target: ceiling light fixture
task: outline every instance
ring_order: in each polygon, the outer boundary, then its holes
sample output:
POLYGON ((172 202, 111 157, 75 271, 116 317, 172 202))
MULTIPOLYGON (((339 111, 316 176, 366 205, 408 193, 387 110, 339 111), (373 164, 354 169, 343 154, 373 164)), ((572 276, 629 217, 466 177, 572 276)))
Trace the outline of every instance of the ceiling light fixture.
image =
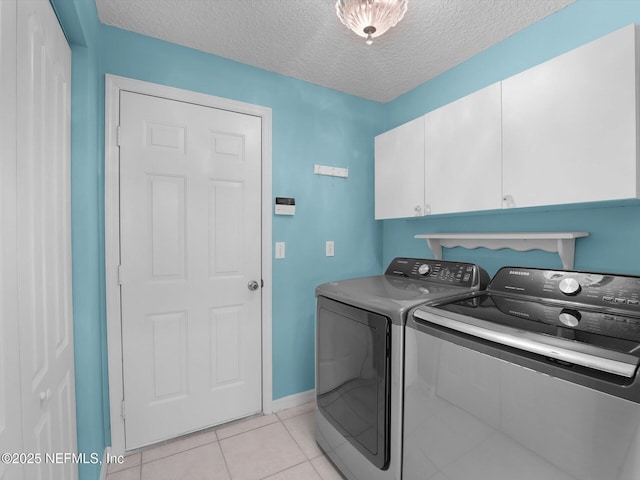
POLYGON ((367 38, 366 42, 369 46, 373 43, 373 39, 383 34, 392 27, 396 25, 403 17, 407 9, 408 0, 337 0, 336 5, 336 12, 341 22, 361 37, 367 38))

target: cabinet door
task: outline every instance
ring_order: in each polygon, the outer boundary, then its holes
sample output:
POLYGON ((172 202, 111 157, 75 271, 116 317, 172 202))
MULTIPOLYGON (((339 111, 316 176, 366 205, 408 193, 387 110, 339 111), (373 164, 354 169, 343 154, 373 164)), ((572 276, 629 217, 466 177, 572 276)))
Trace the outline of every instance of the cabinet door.
POLYGON ((502 197, 501 190, 501 170, 502 166, 501 145, 501 86, 497 83, 467 96, 429 113, 425 117, 425 193, 427 213, 433 214, 484 210, 501 208, 502 197))
POLYGON ((635 26, 630 26, 528 70, 503 82, 503 192, 506 206, 520 207, 605 200, 636 197, 637 174, 636 165, 636 93, 635 26))
POLYGON ((424 117, 420 117, 412 121, 402 125, 380 135, 375 138, 375 219, 399 218, 423 215, 424 197, 424 117))

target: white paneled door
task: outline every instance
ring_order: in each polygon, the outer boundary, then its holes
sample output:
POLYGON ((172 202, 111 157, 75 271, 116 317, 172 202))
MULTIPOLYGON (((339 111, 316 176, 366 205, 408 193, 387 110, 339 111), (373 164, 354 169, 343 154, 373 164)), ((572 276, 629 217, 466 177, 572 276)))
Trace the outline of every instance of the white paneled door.
POLYGON ((0 211, 1 316, 0 321, 0 453, 26 454, 31 456, 9 458, 11 464, 0 464, 0 479, 77 479, 77 467, 73 462, 48 462, 46 454, 76 453, 76 437, 72 306, 71 289, 70 152, 70 109, 71 51, 48 0, 1 0, 0 5, 0 77, 2 92, 0 103, 0 172, 1 176, 0 211))
MULTIPOLYGON (((71 294, 70 143, 70 114, 71 52, 53 11, 46 0, 18 1, 18 56, 17 95, 18 101, 17 224, 18 314, 20 321, 23 428, 23 448, 25 452, 76 452, 76 440, 72 303, 71 294)), ((63 463, 42 462, 35 467, 40 472, 34 476, 30 466, 25 467, 25 478, 77 478, 77 466, 71 462, 63 463)))
POLYGON ((120 96, 120 182, 121 282, 125 442, 129 450, 259 412, 262 407, 261 388, 261 118, 199 105, 123 91, 120 96))
MULTIPOLYGON (((4 66, 16 64, 16 13, 17 7, 15 1, 0 1, 0 90, 5 93, 0 96, 0 298, 0 454, 7 452, 20 452, 22 448, 22 436, 20 390, 20 370, 19 329, 16 279, 17 275, 16 254, 16 117, 16 70, 4 66)), ((19 479, 23 478, 23 467, 18 464, 6 464, 0 461, 0 480, 19 479)))

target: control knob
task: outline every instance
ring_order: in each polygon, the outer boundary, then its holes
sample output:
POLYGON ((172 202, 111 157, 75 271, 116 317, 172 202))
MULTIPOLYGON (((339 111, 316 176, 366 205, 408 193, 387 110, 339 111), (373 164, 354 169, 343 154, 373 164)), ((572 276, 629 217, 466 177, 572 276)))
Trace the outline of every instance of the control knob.
POLYGON ((431 271, 431 266, 427 264, 421 264, 418 269, 418 273, 423 276, 427 276, 431 271))
POLYGON ((570 296, 575 295, 579 293, 581 289, 581 285, 576 279, 571 277, 567 277, 560 281, 559 286, 560 291, 564 294, 570 296))
POLYGON ((569 327, 577 327, 581 319, 581 315, 578 311, 570 309, 563 309, 560 313, 558 317, 561 323, 569 327))

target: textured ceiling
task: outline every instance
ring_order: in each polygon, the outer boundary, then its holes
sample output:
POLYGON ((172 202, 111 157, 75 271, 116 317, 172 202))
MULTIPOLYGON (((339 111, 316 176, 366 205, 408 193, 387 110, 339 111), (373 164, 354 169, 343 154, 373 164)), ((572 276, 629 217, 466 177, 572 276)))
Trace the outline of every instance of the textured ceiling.
POLYGON ((95 0, 102 23, 193 48, 247 64, 379 102, 387 102, 444 72, 469 58, 571 3, 576 0, 409 0, 408 12, 400 23, 369 46, 358 36, 341 24, 335 13, 335 0, 95 0))

